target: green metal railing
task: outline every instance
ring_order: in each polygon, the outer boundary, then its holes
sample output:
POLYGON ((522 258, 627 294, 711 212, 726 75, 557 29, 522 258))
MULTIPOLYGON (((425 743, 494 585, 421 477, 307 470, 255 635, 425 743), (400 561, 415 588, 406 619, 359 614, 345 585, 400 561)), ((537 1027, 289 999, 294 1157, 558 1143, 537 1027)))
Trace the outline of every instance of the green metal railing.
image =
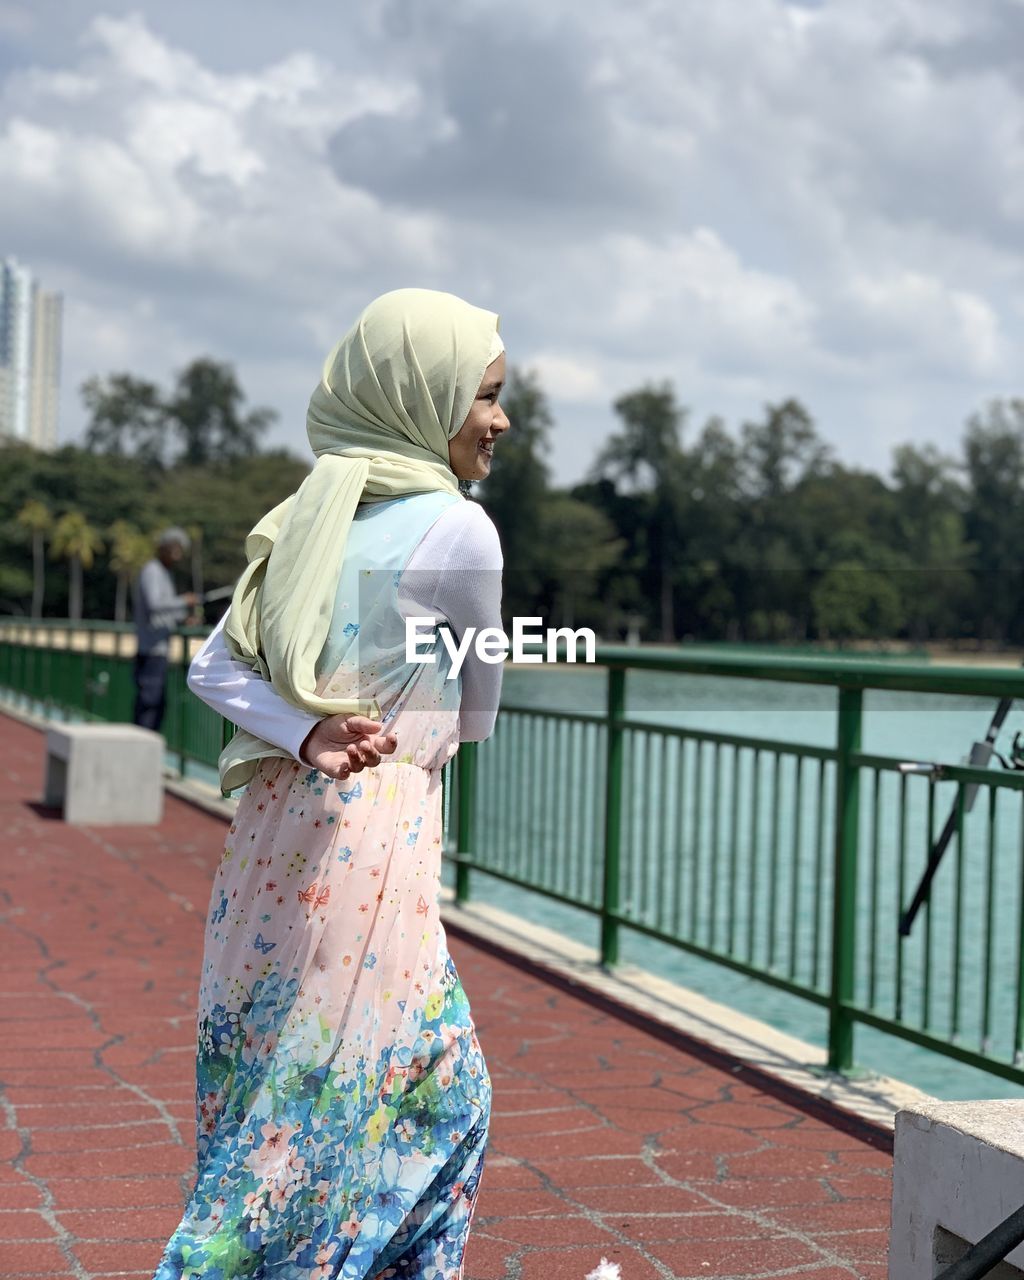
MULTIPOLYGON (((504 703, 493 738, 461 748, 447 779, 453 796, 445 851, 455 865, 456 899, 467 900, 473 876, 480 873, 590 914, 599 926, 601 960, 616 965, 622 929, 661 942, 806 1000, 828 1017, 829 1064, 840 1071, 853 1067, 855 1028, 868 1026, 1024 1084, 1024 774, 946 764, 908 775, 900 757, 864 752, 865 692, 882 691, 983 698, 1024 697, 1024 671, 933 667, 898 662, 687 649, 599 648, 596 665, 607 675, 603 708, 562 711, 504 703), (829 746, 652 722, 628 713, 630 691, 645 673, 825 687, 835 691, 836 736, 829 746), (955 806, 956 834, 912 937, 900 938, 898 922, 945 816, 955 806), (979 802, 969 809, 968 796, 976 785, 979 802)), ((0 623, 0 691, 48 714, 131 719, 130 628, 81 624, 0 623)), ((223 723, 185 690, 188 636, 173 648, 165 735, 178 760, 213 767, 225 736, 223 723)))
POLYGON ((460 899, 469 895, 469 872, 482 872, 597 916, 603 964, 616 964, 623 927, 802 998, 827 1012, 829 1063, 837 1071, 853 1068, 855 1026, 868 1026, 1022 1084, 1024 1077, 1024 775, 945 764, 917 775, 903 771, 904 758, 867 754, 861 749, 865 691, 1024 698, 1024 674, 1017 670, 927 667, 887 661, 599 647, 595 658, 608 674, 605 712, 553 712, 505 703, 492 739, 460 750, 457 761, 463 796, 454 841, 460 899), (644 671, 832 687, 836 692, 836 737, 830 747, 650 723, 627 716, 627 681, 644 671), (946 814, 955 804, 958 831, 931 899, 910 939, 899 937, 898 922, 946 814), (968 814, 964 796, 977 784, 980 802, 968 814))
MULTIPOLYGON (((128 722, 132 719, 135 691, 133 672, 136 633, 133 625, 108 622, 72 622, 48 619, 37 623, 4 620, 0 625, 0 690, 26 707, 50 718, 83 719, 128 722)), ((188 693, 186 682, 188 662, 195 644, 208 634, 208 628, 184 628, 171 637, 167 685, 167 707, 162 732, 183 776, 191 764, 215 769, 222 746, 233 730, 215 712, 188 693)))

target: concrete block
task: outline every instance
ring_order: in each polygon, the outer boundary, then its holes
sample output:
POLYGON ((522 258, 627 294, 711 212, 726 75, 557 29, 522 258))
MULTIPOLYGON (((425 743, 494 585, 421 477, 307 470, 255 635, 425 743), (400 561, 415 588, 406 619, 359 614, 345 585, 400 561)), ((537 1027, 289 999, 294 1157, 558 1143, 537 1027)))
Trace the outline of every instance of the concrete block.
POLYGON ((162 818, 164 741, 161 735, 147 729, 125 724, 67 724, 47 729, 44 803, 61 808, 66 822, 85 825, 156 824, 162 818))
MULTIPOLYGON (((888 1280, 931 1280, 1007 1217, 1024 1203, 1024 1100, 931 1102, 898 1112, 895 1126, 892 1217, 888 1280)), ((994 1278, 1024 1276, 1024 1244, 1011 1252, 1003 1266, 989 1274, 994 1278)))

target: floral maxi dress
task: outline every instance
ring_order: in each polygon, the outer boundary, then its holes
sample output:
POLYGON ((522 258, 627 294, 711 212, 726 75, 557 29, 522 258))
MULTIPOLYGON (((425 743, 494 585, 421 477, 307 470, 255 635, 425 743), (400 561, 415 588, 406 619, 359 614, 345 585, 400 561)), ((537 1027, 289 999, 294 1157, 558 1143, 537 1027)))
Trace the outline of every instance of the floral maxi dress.
POLYGON ((259 1280, 458 1280, 482 1169, 492 1090, 465 994, 447 948, 439 911, 442 826, 440 768, 457 748, 459 694, 439 645, 432 665, 405 662, 403 626, 396 602, 400 572, 419 539, 453 496, 429 494, 359 508, 349 540, 328 644, 320 661, 319 689, 341 695, 372 687, 400 741, 397 754, 377 767, 341 783, 290 759, 265 759, 241 799, 214 883, 201 978, 197 1064, 198 1171, 194 1191, 157 1271, 156 1280, 255 1278, 259 1280))

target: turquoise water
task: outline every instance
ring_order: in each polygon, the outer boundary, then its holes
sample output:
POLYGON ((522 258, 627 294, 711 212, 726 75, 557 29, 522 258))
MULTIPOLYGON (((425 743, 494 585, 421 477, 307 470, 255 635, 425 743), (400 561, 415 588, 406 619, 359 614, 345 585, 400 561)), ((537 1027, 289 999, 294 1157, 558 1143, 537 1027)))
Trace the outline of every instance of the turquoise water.
MULTIPOLYGON (((700 893, 696 940, 724 939, 731 910, 740 940, 748 928, 756 957, 776 936, 775 967, 807 981, 817 961, 819 986, 828 980, 830 854, 815 873, 814 786, 802 789, 798 828, 794 764, 785 760, 773 791, 770 758, 760 762, 761 811, 751 815, 749 794, 743 796, 738 838, 759 865, 739 868, 741 893, 731 909, 728 894, 731 831, 726 799, 717 830, 712 826, 710 780, 704 778, 697 807, 693 767, 673 746, 649 757, 649 776, 637 748, 629 753, 641 766, 626 799, 630 842, 663 868, 661 884, 650 874, 655 866, 626 865, 626 909, 662 910, 658 897, 686 896, 681 849, 689 839, 707 848, 700 893), (779 919, 773 930, 765 925, 767 896, 774 879, 779 919), (782 856, 772 869, 765 837, 775 822, 782 856), (662 823, 659 841, 642 809, 652 809, 662 823), (758 839, 746 839, 750 817, 757 817, 758 839), (815 912, 820 920, 817 957, 813 945, 815 912), (650 885, 655 904, 643 909, 643 894, 650 885), (758 877, 756 894, 748 895, 750 873, 758 877)), ((902 956, 903 1017, 944 1037, 949 1032, 955 945, 960 946, 959 1043, 976 1050, 982 1040, 985 968, 991 970, 987 1039, 991 1052, 1011 1056, 1021 929, 1021 851, 1024 834, 1019 796, 1000 794, 994 810, 992 881, 988 882, 989 806, 985 792, 967 821, 961 880, 962 909, 959 945, 955 933, 956 862, 952 848, 936 881, 931 922, 930 1011, 924 1009, 926 918, 921 916, 902 956)), ((627 714, 635 720, 827 747, 835 743, 837 694, 829 689, 772 683, 630 672, 627 681, 627 714)), ((877 807, 877 863, 872 866, 873 787, 862 781, 857 1000, 888 1017, 895 1010, 899 856, 898 777, 883 774, 877 807)), ((902 759, 962 763, 973 740, 984 736, 995 705, 991 699, 868 692, 864 704, 863 750, 902 759)), ((808 1002, 625 928, 621 932, 621 959, 642 965, 814 1043, 825 1043, 826 1013, 808 1002)), ((856 1028, 857 1064, 910 1081, 942 1098, 1024 1096, 1024 1088, 868 1028, 856 1028)), ((517 707, 603 712, 606 686, 603 672, 509 670, 504 700, 517 707)), ((593 916, 480 874, 472 875, 472 895, 596 946, 599 926, 593 916)), ((927 782, 916 777, 908 782, 904 902, 920 874, 927 852, 927 782)), ((521 842, 551 842, 551 834, 528 826, 522 812, 541 783, 531 760, 528 774, 503 779, 522 795, 518 807, 490 794, 487 809, 496 827, 506 820, 521 842)), ((935 789, 934 826, 944 823, 956 790, 949 783, 935 789)), ((580 882, 585 893, 596 894, 600 852, 593 847, 580 882)), ((558 760, 564 790, 583 789, 584 768, 558 760)), ((1004 748, 1024 722, 1024 711, 1013 710, 999 739, 1004 748)), ((826 782, 822 844, 831 850, 830 791, 826 782)), ((584 836, 593 831, 582 805, 567 828, 584 836)), ((750 793, 753 763, 741 763, 741 793, 750 793)), ((482 850, 502 832, 483 830, 477 837, 482 850)), ((732 762, 723 760, 723 796, 728 796, 732 762)), ((486 790, 504 786, 496 771, 483 779, 486 790)), ((564 811, 548 807, 542 791, 539 808, 546 814, 564 811)))

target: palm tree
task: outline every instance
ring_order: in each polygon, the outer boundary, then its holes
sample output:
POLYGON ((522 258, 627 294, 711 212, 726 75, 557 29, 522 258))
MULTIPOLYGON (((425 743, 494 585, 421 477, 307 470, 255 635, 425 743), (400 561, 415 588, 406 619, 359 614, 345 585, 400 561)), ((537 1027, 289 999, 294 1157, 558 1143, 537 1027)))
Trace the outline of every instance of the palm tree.
POLYGON ((44 503, 36 499, 31 499, 25 503, 15 519, 19 526, 31 533, 33 552, 33 588, 31 614, 33 620, 38 620, 42 615, 45 586, 45 535, 53 525, 52 513, 44 503))
POLYGON ((110 566, 117 576, 115 603, 115 621, 123 622, 127 617, 128 584, 152 556, 152 540, 127 521, 117 519, 106 532, 111 546, 110 566))
POLYGON ((51 556, 67 559, 69 563, 69 600, 68 615, 71 620, 79 621, 82 614, 83 570, 92 566, 96 552, 102 549, 103 542, 99 534, 80 511, 70 510, 60 517, 55 527, 51 547, 51 556))
POLYGON ((204 589, 203 540, 203 531, 201 525, 195 524, 187 526, 186 531, 190 539, 191 547, 191 589, 198 597, 202 597, 204 589))

